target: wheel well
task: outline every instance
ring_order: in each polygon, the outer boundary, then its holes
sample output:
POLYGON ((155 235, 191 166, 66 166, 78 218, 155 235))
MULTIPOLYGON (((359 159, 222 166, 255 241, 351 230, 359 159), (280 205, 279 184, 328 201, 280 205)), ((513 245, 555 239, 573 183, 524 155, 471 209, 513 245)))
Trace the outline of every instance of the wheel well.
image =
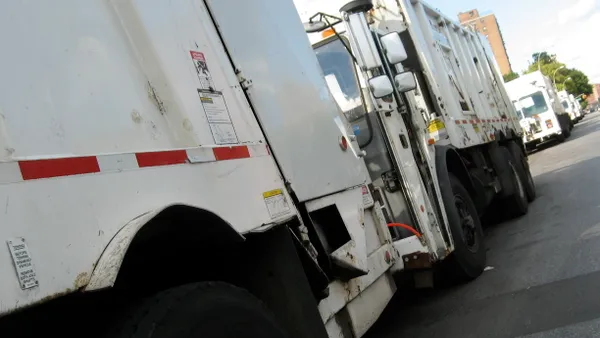
POLYGON ((214 277, 222 263, 227 262, 233 253, 244 241, 244 237, 239 234, 224 220, 210 211, 182 205, 176 205, 163 210, 138 231, 132 241, 125 255, 115 283, 116 288, 138 289, 142 286, 149 291, 153 291, 166 288, 195 280, 207 280, 214 277))
POLYGON ((313 293, 301 256, 302 252, 290 229, 298 225, 297 220, 292 220, 286 224, 276 225, 264 232, 250 233, 241 238, 225 221, 210 212, 175 208, 159 215, 141 229, 135 237, 126 254, 114 287, 116 291, 146 295, 176 286, 194 282, 207 281, 216 281, 228 283, 245 289, 266 304, 287 331, 296 333, 300 336, 320 337, 326 334, 319 314, 316 299, 312 297, 313 293), (310 325, 299 325, 299 323, 310 323, 310 325))

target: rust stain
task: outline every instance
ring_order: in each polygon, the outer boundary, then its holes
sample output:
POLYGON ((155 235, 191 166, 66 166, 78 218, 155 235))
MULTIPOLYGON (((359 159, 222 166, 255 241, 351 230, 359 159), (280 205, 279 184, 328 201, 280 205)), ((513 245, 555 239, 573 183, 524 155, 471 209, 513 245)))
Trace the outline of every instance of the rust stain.
POLYGON ((346 256, 351 260, 351 262, 356 264, 356 260, 355 256, 351 253, 350 252, 346 252, 346 256))
POLYGON ((76 290, 85 286, 89 283, 90 279, 90 277, 88 273, 87 272, 83 272, 79 274, 78 274, 75 280, 73 285, 76 290))

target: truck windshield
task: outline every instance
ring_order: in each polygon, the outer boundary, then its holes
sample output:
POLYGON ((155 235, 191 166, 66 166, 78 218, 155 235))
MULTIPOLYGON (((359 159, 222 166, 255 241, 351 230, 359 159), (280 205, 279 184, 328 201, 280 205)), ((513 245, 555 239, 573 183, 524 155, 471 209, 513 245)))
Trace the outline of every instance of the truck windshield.
POLYGON ((315 48, 315 52, 329 88, 333 96, 346 117, 351 122, 357 120, 365 115, 365 109, 362 101, 360 88, 356 77, 354 64, 349 54, 342 43, 338 38, 330 42, 315 48))
POLYGON ((542 92, 539 91, 535 93, 524 97, 519 100, 519 104, 522 113, 525 118, 534 116, 535 115, 543 113, 549 110, 546 101, 542 92))

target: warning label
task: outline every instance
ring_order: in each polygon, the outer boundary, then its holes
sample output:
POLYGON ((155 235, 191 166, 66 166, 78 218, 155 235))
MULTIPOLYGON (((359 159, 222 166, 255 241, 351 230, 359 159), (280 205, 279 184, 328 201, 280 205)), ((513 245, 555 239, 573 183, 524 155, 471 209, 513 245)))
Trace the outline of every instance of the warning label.
POLYGON ((374 202, 373 198, 367 186, 363 184, 362 188, 362 192, 363 204, 366 209, 374 204, 374 202))
POLYGON ((263 197, 269 213, 272 219, 282 216, 290 212, 290 207, 281 189, 277 189, 269 191, 263 193, 263 197))
POLYGON ((194 64, 198 77, 200 81, 200 88, 204 90, 215 91, 215 86, 207 64, 206 59, 203 53, 195 51, 189 51, 194 64))
POLYGON ((215 143, 220 145, 223 144, 232 144, 239 143, 231 120, 227 106, 222 93, 218 92, 209 92, 198 89, 198 94, 207 118, 215 143))
POLYGON ((222 92, 217 91, 204 54, 204 53, 196 51, 189 51, 201 86, 197 89, 198 95, 207 119, 215 144, 221 145, 226 144, 235 144, 239 142, 222 92))

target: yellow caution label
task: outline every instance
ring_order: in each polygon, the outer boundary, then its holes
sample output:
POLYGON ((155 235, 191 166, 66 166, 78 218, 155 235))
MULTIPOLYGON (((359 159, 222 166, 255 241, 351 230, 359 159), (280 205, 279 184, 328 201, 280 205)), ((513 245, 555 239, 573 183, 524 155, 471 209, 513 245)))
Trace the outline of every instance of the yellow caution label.
POLYGON ((481 132, 480 131, 479 126, 475 125, 473 125, 474 131, 477 133, 481 132))
POLYGON ((201 96, 200 98, 201 102, 208 103, 213 103, 213 99, 209 97, 203 97, 201 96))
POLYGON ((439 119, 434 119, 429 123, 428 128, 427 127, 429 133, 432 133, 440 130, 445 128, 445 124, 439 119))
POLYGON ((283 193, 281 189, 277 189, 269 191, 263 193, 263 198, 265 198, 265 199, 279 195, 282 195, 283 193))

